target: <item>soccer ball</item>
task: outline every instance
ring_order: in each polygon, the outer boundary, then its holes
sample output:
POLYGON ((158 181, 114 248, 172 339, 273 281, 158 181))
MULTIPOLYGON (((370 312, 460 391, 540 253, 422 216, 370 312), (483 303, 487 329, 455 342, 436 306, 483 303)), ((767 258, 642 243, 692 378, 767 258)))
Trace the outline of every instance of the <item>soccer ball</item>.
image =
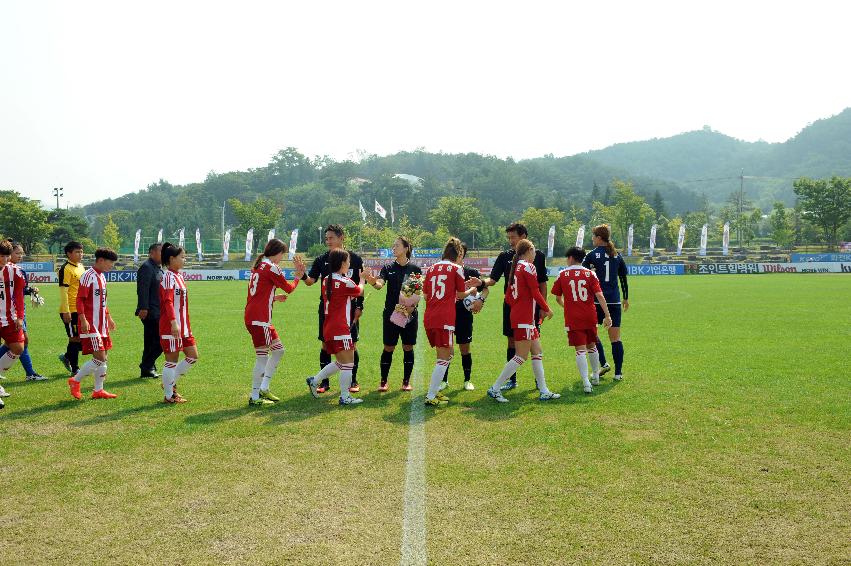
POLYGON ((463 306, 467 311, 471 311, 473 306, 476 301, 480 299, 480 293, 474 293, 469 295, 463 299, 463 306))

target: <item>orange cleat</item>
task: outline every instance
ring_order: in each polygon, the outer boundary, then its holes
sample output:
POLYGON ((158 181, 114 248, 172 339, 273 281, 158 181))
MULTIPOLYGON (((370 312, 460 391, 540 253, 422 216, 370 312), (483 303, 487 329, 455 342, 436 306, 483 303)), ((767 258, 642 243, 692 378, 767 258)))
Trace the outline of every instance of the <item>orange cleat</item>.
POLYGON ((104 390, 100 390, 92 392, 91 399, 112 399, 118 396, 115 394, 109 393, 104 390))
POLYGON ((172 398, 174 403, 184 403, 188 401, 188 400, 182 397, 178 394, 176 390, 175 390, 172 398))
POLYGON ((401 388, 402 391, 412 391, 413 389, 413 387, 408 383, 403 383, 402 387, 401 388))
POLYGON ((381 383, 378 389, 379 392, 387 392, 389 389, 387 382, 382 382, 384 383, 381 383))
POLYGON ((324 393, 330 388, 326 386, 321 386, 316 388, 316 392, 322 394, 320 393, 324 393))
POLYGON ((70 388, 70 393, 75 399, 80 400, 82 397, 80 389, 81 387, 81 383, 74 380, 72 376, 67 382, 70 388))
POLYGON ((354 393, 360 392, 360 388, 359 384, 355 384, 351 386, 348 389, 349 392, 354 393))

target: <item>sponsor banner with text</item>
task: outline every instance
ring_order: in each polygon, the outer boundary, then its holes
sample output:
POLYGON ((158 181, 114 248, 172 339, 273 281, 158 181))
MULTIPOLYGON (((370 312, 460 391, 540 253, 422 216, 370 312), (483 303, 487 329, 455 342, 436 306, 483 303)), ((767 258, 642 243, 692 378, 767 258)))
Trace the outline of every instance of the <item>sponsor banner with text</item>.
POLYGON ((757 274, 780 273, 851 273, 851 263, 835 262, 800 262, 796 263, 729 263, 707 264, 686 264, 686 274, 712 275, 717 274, 757 274))
POLYGON ((851 262, 851 253, 824 253, 820 254, 810 253, 795 253, 791 255, 791 263, 810 262, 851 262))

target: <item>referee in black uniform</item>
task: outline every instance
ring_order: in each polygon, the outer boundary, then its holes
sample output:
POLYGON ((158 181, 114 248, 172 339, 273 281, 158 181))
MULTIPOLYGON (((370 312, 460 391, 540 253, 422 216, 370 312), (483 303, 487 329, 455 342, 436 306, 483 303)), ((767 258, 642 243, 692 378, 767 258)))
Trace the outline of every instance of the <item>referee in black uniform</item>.
MULTIPOLYGON (((309 286, 331 275, 330 264, 328 260, 330 251, 343 248, 345 236, 343 227, 338 224, 330 224, 325 230, 325 242, 329 250, 315 259, 309 271, 301 279, 309 286)), ((319 358, 320 364, 320 370, 333 361, 331 355, 325 350, 323 332, 324 314, 322 298, 320 297, 318 313, 319 317, 318 338, 322 344, 319 358)), ((351 318, 352 322, 351 331, 352 340, 356 343, 359 338, 359 319, 363 310, 363 296, 352 301, 352 307, 351 318)), ((363 268, 362 258, 353 252, 349 250, 350 268, 348 275, 356 284, 360 284, 360 275, 363 268)), ((360 392, 357 376, 359 364, 359 354, 355 346, 354 363, 350 392, 360 392)), ((327 392, 330 386, 329 380, 325 378, 316 390, 321 393, 327 392)))
POLYGON ((410 262, 412 251, 411 241, 401 235, 395 240, 392 250, 395 257, 394 261, 383 266, 377 279, 370 273, 365 275, 367 282, 376 289, 387 288, 383 318, 383 341, 384 347, 380 362, 381 379, 379 391, 387 391, 389 373, 395 348, 401 338, 403 349, 403 369, 404 367, 402 390, 408 391, 412 389, 410 382, 414 364, 414 348, 417 339, 418 321, 418 310, 414 309, 408 322, 404 328, 389 320, 397 305, 402 287, 406 279, 412 274, 421 274, 420 267, 410 262))
MULTIPOLYGON (((503 290, 507 291, 508 279, 515 253, 514 249, 520 240, 528 237, 528 231, 522 223, 512 223, 505 230, 511 249, 503 252, 498 255, 493 266, 489 277, 486 282, 488 286, 494 285, 502 276, 506 276, 503 290)), ((540 249, 536 249, 534 263, 541 293, 546 298, 547 296, 547 283, 548 279, 545 254, 540 249)), ((507 360, 512 359, 516 353, 510 319, 510 306, 504 301, 503 306, 503 335, 507 337, 507 360)), ((503 387, 503 389, 512 389, 516 387, 516 372, 503 387)), ((536 304, 536 327, 540 322, 540 307, 536 304)))
MULTIPOLYGON (((474 301, 469 311, 465 305, 465 300, 456 301, 455 340, 459 347, 461 355, 461 362, 464 375, 464 389, 470 391, 476 389, 471 381, 472 363, 471 345, 473 337, 474 314, 479 312, 483 306, 489 292, 487 285, 484 281, 478 289, 479 297, 470 297, 474 301)), ((481 273, 476 269, 463 264, 463 260, 467 258, 468 248, 466 244, 462 242, 463 255, 460 262, 462 266, 465 282, 473 277, 481 279, 481 273)), ((440 391, 448 386, 449 367, 441 383, 440 391)))

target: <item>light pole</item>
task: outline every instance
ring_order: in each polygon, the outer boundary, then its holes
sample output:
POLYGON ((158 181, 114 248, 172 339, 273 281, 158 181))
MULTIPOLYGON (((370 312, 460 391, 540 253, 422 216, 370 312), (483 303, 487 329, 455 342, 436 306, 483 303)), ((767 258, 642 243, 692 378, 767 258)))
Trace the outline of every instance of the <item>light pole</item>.
POLYGON ((63 196, 64 196, 64 188, 62 187, 54 187, 53 192, 54 197, 55 195, 56 201, 56 209, 59 209, 59 198, 63 196))
POLYGON ((322 226, 319 226, 318 229, 318 243, 321 244, 322 244, 322 226))

